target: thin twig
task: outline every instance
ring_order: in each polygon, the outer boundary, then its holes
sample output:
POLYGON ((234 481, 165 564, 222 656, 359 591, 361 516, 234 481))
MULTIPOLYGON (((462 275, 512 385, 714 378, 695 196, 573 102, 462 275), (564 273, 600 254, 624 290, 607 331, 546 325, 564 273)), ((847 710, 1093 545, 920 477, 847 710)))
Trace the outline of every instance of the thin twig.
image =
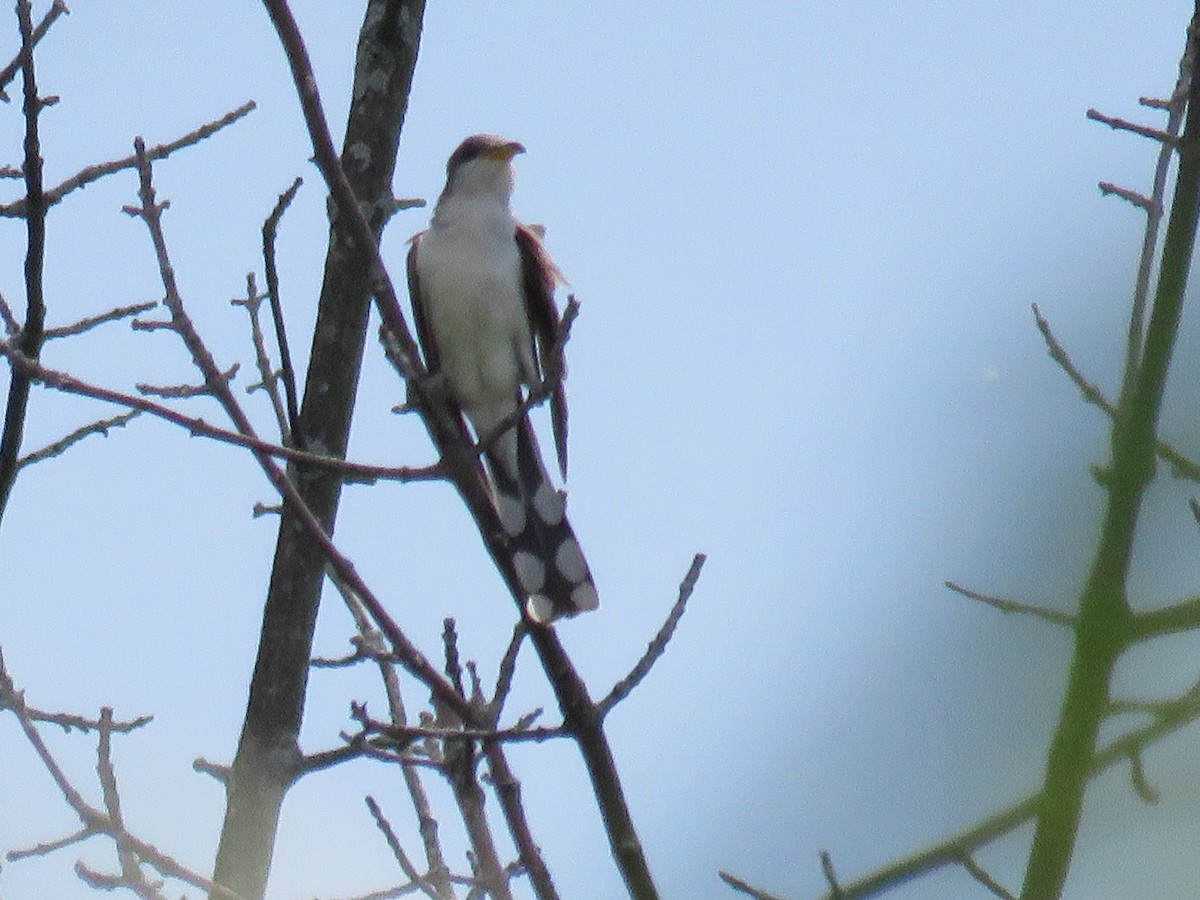
POLYGON ((11 306, 4 297, 0 293, 0 320, 2 320, 7 334, 10 338, 15 337, 20 331, 20 324, 17 320, 11 306))
MULTIPOLYGON (((74 843, 86 835, 104 834, 164 876, 182 881, 223 900, 238 900, 236 895, 178 862, 152 845, 137 838, 128 832, 119 821, 88 804, 80 792, 71 782, 43 739, 21 691, 17 690, 0 656, 0 707, 13 713, 27 741, 69 806, 83 825, 84 830, 54 844, 41 844, 35 850, 10 851, 7 858, 12 859, 36 855, 74 843)), ((100 729, 102 745, 105 735, 127 730, 146 720, 137 720, 133 723, 119 723, 102 713, 101 719, 95 722, 78 717, 62 717, 76 727, 81 723, 100 729)), ((107 749, 102 746, 97 750, 102 761, 107 758, 107 749)))
POLYGON ((157 202, 152 182, 151 162, 139 137, 135 142, 141 206, 135 211, 145 222, 152 241, 165 294, 163 302, 171 317, 171 326, 187 348, 195 366, 203 375, 204 381, 254 453, 256 460, 274 488, 282 494, 321 551, 328 563, 362 600, 387 636, 401 664, 451 708, 466 714, 468 706, 389 616, 384 606, 358 574, 351 561, 338 549, 313 512, 305 503, 294 483, 274 461, 269 453, 254 446, 260 442, 248 418, 231 391, 222 371, 201 339, 184 307, 171 264, 161 221, 164 205, 157 202))
MULTIPOLYGON (((284 435, 293 435, 299 419, 296 379, 287 338, 279 290, 279 282, 276 265, 275 245, 278 227, 284 213, 290 205, 302 183, 302 179, 297 177, 289 188, 279 196, 277 203, 264 223, 262 231, 264 267, 268 300, 270 305, 278 350, 280 355, 280 376, 283 381, 287 403, 288 425, 284 435)), ((285 439, 283 443, 292 444, 293 440, 285 439)))
MULTIPOLYGON (((1161 144, 1156 162, 1150 197, 1143 198, 1147 221, 1144 231, 1126 340, 1126 355, 1123 381, 1119 401, 1122 405, 1132 387, 1135 374, 1140 366, 1145 327, 1145 312, 1148 301, 1171 163, 1175 148, 1173 141, 1161 144)), ((1168 115, 1165 132, 1176 139, 1183 123, 1187 100, 1188 80, 1191 76, 1191 65, 1186 52, 1180 62, 1176 83, 1169 100, 1164 103, 1156 104, 1143 97, 1139 102, 1144 106, 1167 109, 1168 115)))
MULTIPOLYGON (((256 103, 250 101, 217 119, 205 124, 173 141, 144 149, 146 158, 152 161, 165 159, 178 150, 196 144, 247 115, 256 108, 256 103)), ((137 168, 138 158, 134 155, 86 167, 65 181, 45 192, 46 207, 51 207, 61 202, 66 195, 104 177, 126 169, 137 168)), ((24 198, 11 203, 0 205, 0 217, 20 218, 26 215, 27 202, 24 198)))
MULTIPOLYGON (((44 103, 38 93, 33 54, 34 42, 30 3, 26 0, 18 0, 16 8, 22 44, 20 62, 23 78, 24 152, 23 172, 25 185, 26 219, 26 250, 24 262, 24 283, 26 294, 25 321, 14 339, 22 355, 35 360, 39 357, 44 338, 45 308, 43 277, 44 273, 46 199, 43 192, 43 166, 40 149, 39 116, 44 103)), ((0 438, 0 519, 3 518, 18 470, 18 463, 25 426, 32 381, 24 371, 14 371, 11 377, 0 438)))
POLYGON ((1117 196, 1148 213, 1154 209, 1154 200, 1136 191, 1122 187, 1106 181, 1100 181, 1098 186, 1103 196, 1117 196))
POLYGON ((759 900, 785 900, 780 896, 755 887, 734 875, 725 871, 718 871, 719 878, 732 888, 737 891, 759 900))
POLYGON ((172 408, 141 397, 93 385, 60 370, 52 369, 26 358, 9 341, 0 341, 0 356, 4 356, 18 368, 29 373, 33 380, 60 392, 99 400, 141 411, 179 426, 190 433, 284 459, 337 472, 348 482, 370 484, 380 480, 401 482, 439 480, 445 477, 439 464, 426 467, 393 467, 364 464, 281 446, 255 437, 215 426, 201 418, 187 415, 172 408))
POLYGON ((45 329, 44 338, 50 340, 84 333, 102 324, 134 316, 150 310, 157 306, 157 302, 152 301, 115 308, 97 315, 86 317, 68 325, 45 329))
POLYGON ((1121 118, 1108 116, 1090 107, 1086 113, 1087 118, 1109 126, 1115 130, 1123 130, 1172 146, 1176 143, 1177 137, 1165 131, 1131 122, 1121 118))
POLYGON ((620 702, 628 696, 649 673, 653 666, 664 653, 685 610, 699 577, 706 558, 705 554, 697 553, 679 586, 678 597, 669 614, 656 635, 649 643, 646 651, 627 676, 618 681, 606 697, 597 704, 597 712, 603 718, 620 702))
MULTIPOLYGON (((1087 402, 1098 407, 1115 421, 1117 414, 1117 407, 1103 395, 1099 388, 1082 374, 1052 331, 1046 319, 1042 315, 1036 303, 1032 306, 1038 329, 1042 333, 1050 356, 1059 365, 1081 392, 1087 402)), ((1200 482, 1200 464, 1190 459, 1167 441, 1157 439, 1155 445, 1156 454, 1171 465, 1173 474, 1177 477, 1200 482)))
POLYGON ((830 889, 830 896, 831 900, 844 900, 844 894, 839 880, 834 867, 831 854, 828 850, 822 849, 819 853, 819 859, 821 866, 822 872, 830 889))
POLYGON ((1054 610, 1022 603, 991 595, 984 594, 964 587, 952 581, 944 581, 945 587, 967 598, 984 603, 1008 613, 1018 613, 1028 615, 1066 627, 1074 627, 1075 621, 1073 616, 1054 610))
POLYGON ((510 692, 515 674, 516 663, 520 648, 529 631, 523 618, 516 623, 512 636, 498 667, 496 682, 492 697, 487 706, 487 719, 491 725, 495 725, 510 692))
POLYGON ((27 51, 35 47, 43 38, 53 24, 60 16, 70 12, 63 0, 55 0, 41 21, 33 30, 28 48, 24 47, 13 60, 0 70, 0 99, 7 103, 9 99, 5 89, 12 80, 20 67, 27 51))
POLYGON ((968 854, 959 860, 960 865, 969 873, 971 877, 994 895, 1002 900, 1018 900, 1015 896, 998 883, 993 877, 968 854))
POLYGON ((140 414, 140 410, 132 410, 117 416, 97 421, 74 430, 62 438, 24 456, 18 460, 18 470, 27 466, 63 454, 66 450, 90 436, 98 434, 107 438, 109 429, 124 427, 127 423, 140 414))
POLYGON ((440 900, 433 886, 424 880, 416 870, 400 843, 390 823, 383 814, 378 804, 372 796, 368 795, 365 799, 368 809, 378 828, 383 835, 393 855, 404 874, 420 891, 433 900, 440 900))
POLYGON ((246 297, 232 299, 231 304, 246 308, 251 329, 251 338, 255 353, 256 366, 259 372, 260 379, 258 383, 247 386, 246 390, 248 394, 258 390, 264 390, 269 397, 275 416, 281 445, 289 446, 293 444, 291 436, 293 423, 289 421, 278 387, 279 376, 274 369, 266 349, 264 336, 260 321, 260 307, 265 295, 258 293, 253 272, 246 275, 246 297))

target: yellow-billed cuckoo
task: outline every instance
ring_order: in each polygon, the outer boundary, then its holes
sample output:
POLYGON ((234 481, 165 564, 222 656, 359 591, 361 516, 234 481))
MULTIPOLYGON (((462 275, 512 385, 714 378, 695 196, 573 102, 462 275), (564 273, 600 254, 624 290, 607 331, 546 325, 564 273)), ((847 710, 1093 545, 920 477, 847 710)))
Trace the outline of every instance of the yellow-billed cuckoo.
MULTIPOLYGON (((509 204, 514 181, 512 161, 525 147, 495 135, 475 135, 464 140, 447 161, 447 180, 428 229, 413 237, 408 256, 409 288, 418 335, 430 373, 443 379, 450 400, 463 412, 480 440, 489 436, 523 404, 524 390, 541 384, 543 364, 554 350, 559 320, 553 292, 561 277, 537 234, 514 218, 509 204)), ((484 453, 498 516, 512 547, 514 568, 526 597, 526 613, 541 624, 598 607, 598 596, 587 562, 565 514, 564 500, 545 469, 527 413, 488 446, 484 453)), ((560 471, 566 476, 567 409, 561 381, 551 399, 551 417, 560 471)))

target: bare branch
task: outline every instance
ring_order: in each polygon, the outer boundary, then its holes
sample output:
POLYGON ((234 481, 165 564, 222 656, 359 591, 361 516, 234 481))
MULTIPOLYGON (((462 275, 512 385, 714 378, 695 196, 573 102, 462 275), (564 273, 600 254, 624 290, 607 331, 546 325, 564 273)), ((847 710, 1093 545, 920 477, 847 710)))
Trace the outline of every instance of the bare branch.
POLYGON ((292 429, 294 422, 290 421, 278 388, 279 375, 275 372, 265 345, 265 340, 260 321, 260 312, 261 302, 267 296, 258 293, 253 272, 246 275, 246 297, 231 300, 232 304, 246 309, 251 329, 251 338, 255 353, 256 366, 260 377, 260 382, 245 387, 248 394, 258 390, 264 390, 270 399, 282 445, 293 446, 292 429))
POLYGON ((663 654, 685 610, 699 577, 706 558, 705 554, 697 553, 680 585, 677 599, 664 623, 648 646, 646 652, 629 673, 617 683, 606 697, 597 704, 597 712, 602 717, 606 716, 614 706, 628 696, 649 673, 652 667, 663 654))
POLYGON ((287 428, 282 432, 285 436, 284 443, 294 443, 286 437, 293 434, 299 419, 298 393, 296 383, 296 377, 291 358, 279 292, 279 283, 276 265, 275 245, 278 227, 284 213, 290 205, 302 183, 302 179, 297 177, 289 188, 281 194, 275 206, 265 222, 262 229, 264 269, 268 297, 272 314, 277 346, 280 356, 280 376, 283 380, 287 402, 287 428))
MULTIPOLYGON (((165 159, 178 150, 196 144, 247 115, 256 108, 256 103, 250 101, 219 118, 203 125, 174 141, 147 148, 144 153, 147 159, 153 161, 165 159)), ((115 160, 86 167, 75 175, 45 193, 46 207, 57 205, 68 194, 101 178, 126 169, 137 168, 139 158, 135 154, 115 160)), ((0 217, 20 218, 26 216, 27 200, 21 199, 9 204, 0 205, 0 217)))
MULTIPOLYGON (((149 719, 139 719, 125 724, 113 720, 110 710, 103 711, 98 722, 72 716, 61 716, 55 724, 99 730, 98 769, 110 813, 106 814, 88 804, 70 781, 43 739, 22 692, 17 690, 0 656, 0 707, 13 713, 26 739, 69 806, 82 823, 83 829, 63 840, 38 846, 32 850, 10 852, 8 859, 44 854, 77 842, 85 837, 102 834, 116 841, 119 853, 128 853, 166 877, 177 879, 200 889, 221 900, 239 900, 236 895, 179 863, 152 845, 131 835, 111 812, 117 808, 115 797, 115 776, 111 775, 109 740, 112 733, 128 731, 145 723, 149 719)), ((136 888, 138 882, 128 883, 122 875, 121 886, 136 888)), ((44 721, 52 721, 56 717, 40 714, 44 721)))
POLYGON ((10 99, 4 89, 11 82, 26 56, 43 38, 53 24, 60 16, 70 12, 63 0, 55 0, 41 21, 32 31, 28 47, 24 47, 13 60, 0 70, 0 99, 7 103, 10 99))
POLYGON ((1001 900, 1017 900, 1017 898, 992 878, 990 874, 977 863, 971 856, 967 855, 959 861, 963 868, 980 884, 1001 900))
POLYGON ((718 871, 718 877, 734 890, 759 900, 785 900, 780 896, 755 887, 726 871, 718 871))
POLYGON ((1094 109, 1089 108, 1086 113, 1087 118, 1107 125, 1115 130, 1127 131, 1162 143, 1169 146, 1174 146, 1177 141, 1177 137, 1169 132, 1130 122, 1120 118, 1107 116, 1094 109))
POLYGON ((154 308, 158 305, 156 301, 150 301, 116 308, 97 315, 83 318, 72 324, 46 329, 44 334, 45 340, 50 340, 84 333, 102 324, 134 316, 154 308))
POLYGON ((412 884, 432 900, 440 900, 439 895, 434 886, 420 876, 400 844, 390 823, 383 814, 378 804, 372 796, 368 795, 365 799, 366 804, 371 815, 383 836, 402 871, 412 884))
POLYGON ((10 338, 15 337, 21 330, 20 324, 16 319, 14 314, 12 308, 2 294, 0 294, 0 320, 2 320, 6 331, 10 338))
MULTIPOLYGON (((13 339, 23 356, 37 360, 41 351, 46 310, 44 294, 45 219, 47 206, 43 183, 43 163, 40 153, 39 116, 44 104, 38 93, 33 54, 34 39, 30 3, 26 0, 18 0, 16 8, 22 46, 19 61, 23 76, 24 154, 23 172, 25 185, 26 221, 26 249, 24 263, 24 280, 26 307, 23 326, 13 339)), ((5 512, 18 470, 18 462, 24 434, 30 391, 32 383, 27 373, 15 370, 11 376, 0 439, 0 519, 5 512)))
POLYGON ((1086 401, 1101 408, 1111 417, 1115 417, 1116 409, 1104 396, 1098 387, 1083 376, 1052 332, 1048 322, 1042 315, 1037 304, 1033 304, 1032 308, 1037 326, 1045 341, 1051 357, 1064 371, 1081 392, 1086 401))
POLYGON ((510 691, 515 673, 516 662, 520 648, 529 631, 523 618, 516 623, 511 639, 498 667, 496 683, 492 698, 488 705, 487 717, 490 724, 495 725, 510 691))
POLYGON ((66 450, 90 436, 96 434, 106 437, 110 428, 124 427, 127 423, 140 414, 138 409, 113 417, 97 421, 74 430, 64 437, 18 459, 18 469, 63 454, 66 450))
POLYGON ((984 603, 1008 613, 1019 613, 1028 615, 1066 627, 1074 627, 1075 623, 1074 617, 1058 611, 1026 604, 1002 598, 977 592, 964 587, 952 581, 947 581, 943 583, 948 589, 968 598, 984 603))
POLYGON ((1139 192, 1124 188, 1107 181, 1100 181, 1098 186, 1103 196, 1116 196, 1147 212, 1151 212, 1154 208, 1154 201, 1139 192))
POLYGON ((10 341, 0 341, 0 356, 4 356, 16 367, 29 373, 33 380, 64 393, 91 398, 141 411, 184 428, 191 434, 202 436, 276 457, 327 469, 341 474, 345 481, 368 484, 384 479, 402 482, 436 480, 444 478, 440 465, 425 467, 393 467, 369 465, 276 445, 245 434, 211 425, 202 418, 186 415, 172 408, 138 396, 115 391, 85 382, 63 371, 49 368, 26 358, 10 341))
POLYGON ((819 859, 821 864, 822 872, 830 889, 830 894, 831 900, 844 900, 844 895, 833 865, 832 857, 829 851, 822 849, 819 854, 819 859))

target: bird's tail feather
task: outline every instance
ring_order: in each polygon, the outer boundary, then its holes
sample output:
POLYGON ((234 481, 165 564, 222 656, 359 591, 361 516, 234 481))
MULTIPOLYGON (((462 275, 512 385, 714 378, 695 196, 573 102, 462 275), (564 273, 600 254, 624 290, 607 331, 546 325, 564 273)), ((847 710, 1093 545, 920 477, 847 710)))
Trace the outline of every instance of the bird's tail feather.
POLYGON ((579 543, 565 514, 565 498, 554 486, 545 470, 529 420, 526 416, 512 429, 501 436, 487 452, 486 457, 493 484, 496 505, 502 525, 512 545, 514 570, 527 596, 526 611, 533 620, 542 624, 598 607, 599 600, 593 579, 579 543))

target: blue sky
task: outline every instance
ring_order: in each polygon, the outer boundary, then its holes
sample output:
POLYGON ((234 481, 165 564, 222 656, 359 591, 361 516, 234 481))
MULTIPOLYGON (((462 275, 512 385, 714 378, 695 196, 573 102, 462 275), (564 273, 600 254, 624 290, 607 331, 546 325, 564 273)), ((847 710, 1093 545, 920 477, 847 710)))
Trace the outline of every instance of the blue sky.
MULTIPOLYGON (((817 850, 827 848, 845 879, 953 832, 1036 788, 1069 657, 1066 636, 974 606, 944 591, 944 579, 1069 610, 1085 569, 1101 499, 1085 468, 1105 458, 1104 424, 1047 359, 1028 307, 1037 301, 1084 370, 1112 390, 1142 221, 1131 208, 1097 194, 1099 179, 1145 189, 1156 148, 1084 120, 1087 107, 1154 122, 1135 100, 1171 89, 1189 9, 1183 2, 948 4, 560 4, 528 1, 499 4, 431 3, 394 186, 398 196, 437 197, 447 155, 465 134, 493 130, 524 142, 514 206, 522 218, 547 225, 547 243, 584 306, 569 343, 572 426, 570 510, 601 590, 602 609, 559 629, 597 695, 627 671, 663 618, 694 551, 710 557, 683 628, 651 677, 609 720, 635 817, 665 897, 723 896, 718 867, 797 899, 822 890, 817 850)), ((221 790, 189 768, 196 755, 227 762, 240 725, 276 528, 249 510, 271 492, 247 455, 145 420, 23 474, 0 532, 0 648, 34 704, 157 716, 154 726, 118 746, 128 817, 138 832, 201 869, 208 867, 223 811, 221 790)), ((282 286, 294 351, 304 359, 324 250, 324 196, 278 44, 257 3, 79 3, 55 27, 38 58, 43 91, 63 98, 44 118, 47 180, 129 152, 134 134, 164 142, 252 98, 260 108, 244 122, 156 168, 174 262, 189 309, 221 362, 251 361, 242 314, 227 304, 259 265, 257 232, 279 193, 300 173, 306 182, 279 235, 282 286)), ((348 488, 337 540, 427 653, 436 654, 442 617, 457 616, 465 650, 490 674, 508 636, 513 609, 449 487, 348 488)), ((1179 738, 1146 758, 1163 802, 1141 807, 1123 775, 1105 779, 1091 796, 1071 896, 1134 896, 1153 878, 1160 898, 1194 896, 1197 792, 1179 738)), ((399 880, 360 800, 373 791, 412 844, 399 783, 359 763, 300 783, 286 803, 271 897, 347 896, 399 880)), ((130 173, 87 188, 50 215, 49 316, 55 324, 161 294, 145 229, 119 211, 137 189, 130 173)), ((565 897, 600 900, 620 895, 578 759, 567 744, 513 750, 536 833, 565 897)), ((46 348, 46 361, 113 387, 191 380, 184 352, 170 337, 115 327, 46 348)), ((1160 603, 1195 590, 1197 572, 1186 485, 1158 486, 1137 573, 1138 603, 1160 603)), ((26 846, 74 827, 8 721, 0 727, 0 846, 26 846)), ((373 345, 363 377, 351 452, 356 459, 398 465, 431 459, 421 429, 388 413, 402 393, 373 345)), ((361 3, 296 2, 332 123, 343 122, 361 3)), ((314 673, 304 739, 309 751, 336 744, 351 699, 380 700, 365 675, 314 673)), ((0 897, 82 896, 70 852, 0 870, 0 897)), ((1141 695, 1170 695, 1195 679, 1182 641, 1176 653, 1128 660, 1121 685, 1141 695)), ((1187 313, 1165 427, 1182 446, 1198 446, 1190 377, 1198 333, 1187 313)), ((27 442, 36 447, 109 410, 37 393, 27 442)), ((19 304, 22 226, 8 221, 0 245, 0 293, 19 304)), ((962 873, 945 873, 892 896, 960 899, 975 890, 962 873)), ((332 596, 319 621, 318 652, 343 653, 350 623, 332 596)), ((428 210, 398 214, 383 244, 395 272, 428 210)), ((982 856, 1010 889, 1019 886, 1025 835, 982 856)), ((512 712, 554 703, 528 664, 512 712)), ((81 783, 93 769, 85 741, 54 737, 81 783)), ((0 110, 6 162, 20 158, 19 109, 0 110)))

